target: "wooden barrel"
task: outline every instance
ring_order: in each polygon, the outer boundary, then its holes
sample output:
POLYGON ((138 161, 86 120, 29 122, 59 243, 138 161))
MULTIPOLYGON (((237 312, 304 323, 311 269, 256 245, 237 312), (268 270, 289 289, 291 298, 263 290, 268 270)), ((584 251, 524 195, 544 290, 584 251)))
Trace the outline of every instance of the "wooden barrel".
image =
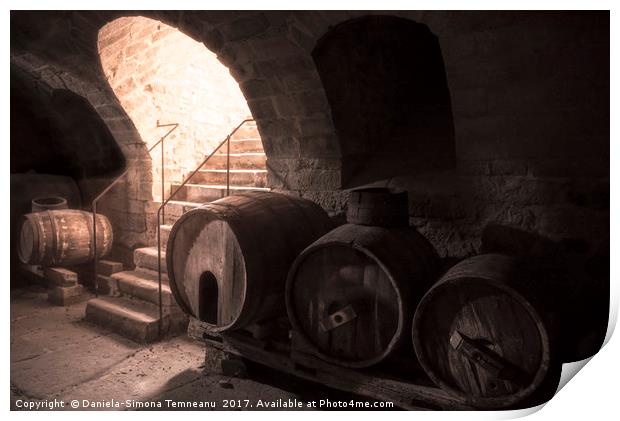
POLYGON ((75 181, 69 177, 46 174, 26 173, 12 173, 10 176, 10 233, 11 287, 21 285, 23 280, 19 273, 20 259, 17 252, 21 221, 24 215, 32 211, 32 199, 44 196, 58 196, 66 198, 69 207, 79 209, 81 204, 81 196, 80 191, 75 181))
POLYGON ((289 318, 293 327, 309 345, 310 352, 327 361, 349 367, 368 367, 385 359, 404 344, 410 348, 409 334, 411 326, 411 315, 419 300, 434 281, 437 265, 437 255, 431 244, 413 228, 387 229, 389 228, 346 224, 335 229, 306 248, 295 261, 289 273, 286 290, 286 301, 289 318))
POLYGON ((452 267, 422 299, 416 311, 412 331, 414 347, 420 364, 435 383, 467 404, 480 408, 507 408, 528 402, 528 406, 551 397, 559 380, 560 365, 556 357, 557 320, 553 314, 552 299, 558 296, 550 292, 557 287, 540 278, 529 261, 498 254, 486 254, 464 260, 452 267))
POLYGON ((333 227, 332 221, 321 207, 309 201, 271 192, 251 192, 227 197, 204 205, 186 213, 172 227, 167 246, 167 266, 171 289, 178 303, 185 312, 205 322, 214 332, 242 328, 259 321, 285 314, 284 289, 288 269, 300 251, 333 227))
POLYGON ((347 207, 347 223, 372 226, 395 227, 409 227, 408 196, 407 191, 399 192, 393 192, 387 188, 366 188, 351 191, 347 207))
MULTIPOLYGON (((93 241, 93 213, 77 210, 49 210, 24 215, 20 231, 18 245, 18 256, 24 264, 48 266, 62 265, 66 266, 79 264, 87 262, 94 258, 93 241)), ((103 257, 111 250, 113 239, 112 228, 108 219, 103 215, 97 215, 97 251, 99 257, 103 257)))
POLYGON ((38 212, 48 210, 68 209, 68 205, 67 201, 64 197, 56 196, 46 196, 32 199, 31 204, 31 208, 32 212, 38 212))

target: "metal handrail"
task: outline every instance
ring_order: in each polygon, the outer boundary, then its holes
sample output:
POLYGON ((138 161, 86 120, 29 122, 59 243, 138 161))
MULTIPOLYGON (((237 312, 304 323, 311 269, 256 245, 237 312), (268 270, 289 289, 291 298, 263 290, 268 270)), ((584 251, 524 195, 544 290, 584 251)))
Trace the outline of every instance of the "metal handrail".
POLYGON ((243 125, 254 120, 255 119, 245 119, 234 128, 227 136, 196 168, 189 176, 185 178, 181 184, 173 191, 165 201, 163 201, 157 212, 157 219, 158 223, 157 228, 157 245, 158 253, 157 257, 158 265, 158 283, 159 315, 158 330, 159 336, 161 336, 163 315, 162 294, 162 278, 161 255, 161 228, 159 223, 160 213, 163 215, 163 209, 204 165, 209 161, 224 144, 227 144, 227 158, 226 195, 229 195, 230 189, 230 139, 243 125))
MULTIPOLYGON (((92 200, 93 226, 93 245, 94 271, 93 277, 94 279, 94 284, 95 296, 98 297, 98 290, 97 285, 98 279, 98 264, 99 260, 97 254, 97 238, 96 234, 97 218, 97 202, 104 196, 124 177, 128 174, 129 169, 126 169, 117 177, 102 191, 92 200)), ((179 124, 175 123, 160 124, 159 119, 156 126, 157 128, 166 127, 172 127, 169 131, 164 134, 158 141, 147 150, 149 153, 153 150, 160 144, 162 145, 161 150, 161 186, 162 202, 164 199, 165 190, 164 186, 165 182, 165 169, 164 164, 165 160, 164 141, 174 130, 178 128, 179 124)))

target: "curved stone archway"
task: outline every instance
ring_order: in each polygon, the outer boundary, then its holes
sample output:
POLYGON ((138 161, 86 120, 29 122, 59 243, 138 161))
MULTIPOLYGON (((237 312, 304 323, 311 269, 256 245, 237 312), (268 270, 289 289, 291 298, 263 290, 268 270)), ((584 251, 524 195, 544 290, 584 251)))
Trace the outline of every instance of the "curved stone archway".
MULTIPOLYGON (((204 45, 165 23, 142 16, 117 18, 104 26, 99 32, 98 47, 102 67, 108 81, 119 101, 136 126, 145 144, 150 147, 155 144, 166 131, 157 124, 179 123, 179 127, 166 139, 165 172, 167 189, 170 183, 179 183, 242 121, 251 116, 247 103, 237 83, 228 70, 204 45)), ((159 147, 151 151, 151 158, 157 162, 153 167, 153 199, 161 200, 161 186, 159 181, 161 176, 160 151, 159 147)))

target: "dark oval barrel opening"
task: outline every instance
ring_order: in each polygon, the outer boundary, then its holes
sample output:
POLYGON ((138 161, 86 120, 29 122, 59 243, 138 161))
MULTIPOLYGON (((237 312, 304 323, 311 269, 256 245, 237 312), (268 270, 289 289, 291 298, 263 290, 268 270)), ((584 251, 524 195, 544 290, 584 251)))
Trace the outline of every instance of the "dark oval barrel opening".
POLYGON ((32 200, 33 204, 43 206, 57 205, 61 205, 66 203, 66 199, 62 197, 54 196, 50 197, 46 197, 36 198, 32 200))
POLYGON ((217 279, 213 273, 209 271, 206 271, 201 274, 198 287, 199 291, 199 319, 210 324, 217 324, 218 306, 218 286, 217 279))

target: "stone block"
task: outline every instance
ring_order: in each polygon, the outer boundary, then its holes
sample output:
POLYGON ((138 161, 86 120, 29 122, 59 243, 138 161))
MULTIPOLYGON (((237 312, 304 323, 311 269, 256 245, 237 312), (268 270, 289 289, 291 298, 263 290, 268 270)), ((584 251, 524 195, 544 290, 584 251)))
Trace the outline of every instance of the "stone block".
MULTIPOLYGON (((137 268, 142 268, 149 269, 154 271, 158 271, 158 251, 156 247, 142 247, 134 250, 134 262, 137 268)), ((161 252, 161 268, 163 273, 167 273, 166 258, 166 254, 163 249, 161 252)))
POLYGON ((271 99, 263 99, 261 100, 252 100, 248 101, 248 105, 250 108, 254 117, 257 119, 269 118, 273 118, 277 115, 273 105, 271 99))
POLYGON ((323 88, 320 78, 316 70, 312 69, 304 72, 299 72, 291 74, 283 75, 280 77, 284 86, 289 93, 298 92, 305 92, 315 90, 319 90, 323 88))
POLYGON ((300 133, 296 125, 292 121, 285 119, 261 119, 259 123, 260 125, 260 131, 263 136, 268 137, 278 137, 296 135, 300 133))
POLYGON ((98 260, 98 273, 102 275, 108 276, 113 274, 119 272, 123 271, 123 263, 119 262, 107 260, 98 260))
POLYGON ((313 36, 311 36, 302 30, 294 26, 292 26, 290 30, 290 36, 293 42, 294 42, 301 48, 305 51, 309 53, 313 50, 316 45, 316 38, 313 36))
POLYGON ((264 139, 263 137, 265 152, 268 156, 276 158, 299 158, 300 154, 300 147, 298 139, 292 137, 288 137, 271 138, 264 139))
POLYGON ((278 116, 282 118, 286 118, 303 115, 300 106, 294 99, 289 96, 283 95, 279 95, 273 99, 278 116))
POLYGON ((120 296, 120 289, 118 284, 118 280, 113 278, 109 276, 101 275, 97 275, 97 289, 98 293, 102 295, 115 296, 120 296))
POLYGON ((286 184, 290 189, 313 190, 323 191, 326 190, 338 190, 341 186, 341 175, 340 171, 336 170, 301 169, 296 171, 288 173, 286 177, 286 184))
POLYGON ((243 82, 240 87, 244 94, 246 98, 250 99, 254 99, 267 97, 273 95, 274 91, 268 82, 264 80, 254 79, 243 82))
POLYGON ((234 377, 238 377, 242 378, 247 376, 247 367, 243 360, 237 357, 230 356, 227 358, 222 360, 221 363, 222 374, 225 376, 234 377))
POLYGON ((329 114, 331 110, 323 90, 314 90, 297 94, 295 96, 296 101, 299 105, 302 115, 308 116, 320 114, 321 115, 329 114))
POLYGON ((299 132, 306 136, 315 136, 322 135, 331 134, 335 133, 335 129, 331 117, 327 114, 318 115, 313 118, 309 118, 299 119, 298 122, 299 132))
POLYGON ((223 33, 226 41, 232 41, 250 38, 263 32, 269 27, 269 22, 261 13, 253 16, 245 16, 237 19, 225 25, 222 25, 220 29, 223 33))
POLYGON ((300 136, 298 139, 300 146, 301 156, 305 157, 320 158, 332 158, 339 157, 341 153, 339 140, 335 133, 329 133, 327 134, 312 136, 300 136))
POLYGON ((159 332, 157 308, 151 304, 141 302, 137 300, 131 300, 120 298, 99 297, 88 301, 85 314, 86 320, 90 322, 110 329, 117 333, 129 338, 140 343, 145 343, 152 342, 158 338, 159 332))
POLYGON ((48 267, 44 269, 44 277, 49 281, 55 286, 64 287, 70 287, 74 286, 78 284, 78 274, 70 270, 64 268, 54 267, 48 267))
POLYGON ((48 292, 48 300, 51 304, 59 306, 67 306, 75 303, 79 301, 83 298, 83 293, 84 291, 82 285, 75 285, 73 286, 63 287, 59 286, 51 288, 48 292))
POLYGON ((305 54, 296 44, 284 38, 271 38, 267 39, 260 39, 252 40, 250 44, 258 55, 263 59, 277 59, 305 54))
POLYGON ((299 73, 306 73, 310 71, 316 71, 314 62, 309 57, 294 57, 296 56, 281 59, 265 60, 256 63, 256 67, 259 73, 265 77, 284 76, 299 73))

